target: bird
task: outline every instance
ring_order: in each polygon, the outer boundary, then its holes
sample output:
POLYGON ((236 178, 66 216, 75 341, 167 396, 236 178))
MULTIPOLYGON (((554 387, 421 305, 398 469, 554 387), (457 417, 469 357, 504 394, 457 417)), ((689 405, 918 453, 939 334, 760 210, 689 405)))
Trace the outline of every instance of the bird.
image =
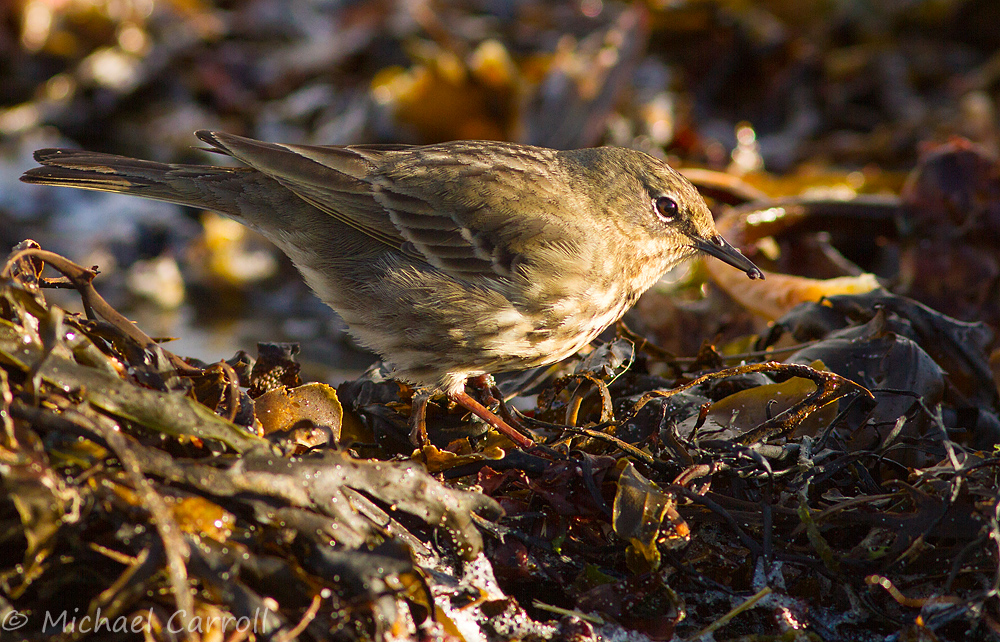
POLYGON ((467 394, 466 383, 472 378, 552 364, 573 355, 624 314, 665 272, 700 252, 715 257, 757 279, 763 272, 718 233, 709 207, 694 186, 668 164, 642 151, 619 147, 558 150, 500 141, 457 141, 428 145, 361 145, 331 146, 269 143, 228 133, 202 130, 195 134, 211 151, 240 161, 240 167, 164 163, 74 149, 40 149, 33 156, 40 165, 22 175, 22 182, 128 194, 221 213, 257 231, 285 252, 317 296, 342 316, 352 336, 389 363, 393 377, 444 394, 488 422, 522 448, 536 443, 467 394))

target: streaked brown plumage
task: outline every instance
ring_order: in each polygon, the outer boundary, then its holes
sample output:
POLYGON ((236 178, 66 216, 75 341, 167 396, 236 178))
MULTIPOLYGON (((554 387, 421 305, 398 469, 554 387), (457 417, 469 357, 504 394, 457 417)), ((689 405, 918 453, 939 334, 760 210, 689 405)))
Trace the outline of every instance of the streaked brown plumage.
POLYGON ((241 168, 164 164, 84 151, 48 149, 35 152, 41 166, 24 174, 24 182, 124 193, 212 210, 228 215, 262 233, 289 256, 321 299, 340 313, 357 339, 386 358, 400 378, 462 398, 468 377, 554 363, 574 353, 617 319, 667 270, 701 249, 758 278, 762 273, 718 235, 706 204, 691 183, 664 163, 642 152, 614 147, 561 151, 500 142, 464 141, 427 146, 308 146, 271 144, 223 133, 200 131, 197 137, 248 166, 241 168))

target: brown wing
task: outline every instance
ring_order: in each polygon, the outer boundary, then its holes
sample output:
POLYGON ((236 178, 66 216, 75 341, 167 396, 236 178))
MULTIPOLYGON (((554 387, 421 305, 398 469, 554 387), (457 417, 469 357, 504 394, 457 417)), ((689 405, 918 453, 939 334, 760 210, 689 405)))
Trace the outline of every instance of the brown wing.
POLYGON ((555 245, 571 245, 573 236, 562 218, 551 215, 553 208, 565 207, 577 197, 565 194, 565 184, 551 179, 560 169, 556 151, 494 142, 467 141, 420 147, 390 146, 359 146, 337 147, 270 144, 220 133, 198 132, 201 139, 277 180, 312 205, 366 234, 457 276, 509 277, 524 260, 523 250, 528 242, 555 245))

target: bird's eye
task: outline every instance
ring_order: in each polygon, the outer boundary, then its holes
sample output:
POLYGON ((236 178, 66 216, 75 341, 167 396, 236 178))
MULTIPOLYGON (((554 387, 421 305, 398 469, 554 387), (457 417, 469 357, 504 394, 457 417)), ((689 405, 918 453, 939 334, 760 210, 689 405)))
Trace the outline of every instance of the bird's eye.
POLYGON ((663 222, 672 222, 678 215, 679 211, 679 207, 677 203, 673 198, 666 196, 659 196, 654 201, 654 207, 657 215, 663 222))

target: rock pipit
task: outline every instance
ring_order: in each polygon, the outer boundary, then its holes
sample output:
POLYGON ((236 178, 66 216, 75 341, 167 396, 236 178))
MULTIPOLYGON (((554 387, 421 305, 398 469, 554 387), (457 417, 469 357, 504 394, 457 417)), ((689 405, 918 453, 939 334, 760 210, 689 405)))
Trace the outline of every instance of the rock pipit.
POLYGON ((34 154, 41 166, 23 175, 24 182, 124 193, 220 212, 258 231, 287 254, 319 297, 343 317, 356 339, 387 359, 398 378, 444 392, 524 447, 534 443, 465 393, 469 377, 550 364, 571 356, 619 318, 666 271, 701 250, 759 279, 762 272, 718 234, 708 207, 693 185, 665 163, 639 151, 610 147, 563 151, 500 142, 462 141, 426 146, 309 146, 272 144, 223 133, 201 131, 196 134, 214 150, 245 163, 241 168, 167 164, 83 151, 47 149, 34 154))

